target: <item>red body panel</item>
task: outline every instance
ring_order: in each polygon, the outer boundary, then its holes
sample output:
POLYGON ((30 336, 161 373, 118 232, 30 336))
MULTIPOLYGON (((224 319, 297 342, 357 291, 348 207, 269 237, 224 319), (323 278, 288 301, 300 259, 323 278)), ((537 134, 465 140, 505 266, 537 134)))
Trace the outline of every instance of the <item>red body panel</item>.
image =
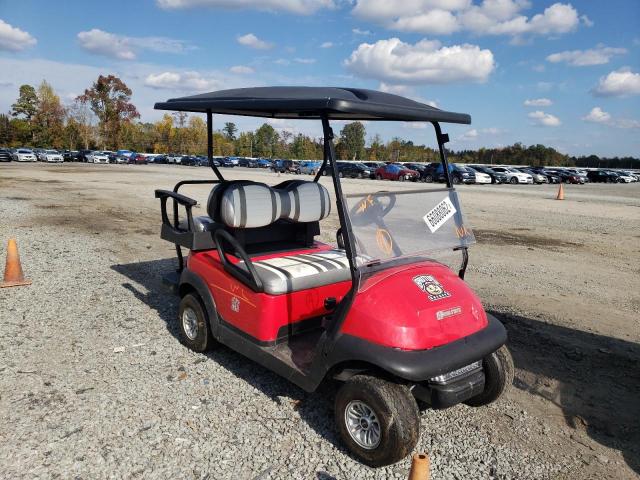
MULTIPOLYGON (((430 349, 463 338, 484 328, 488 324, 486 315, 479 299, 459 277, 447 267, 434 261, 424 261, 380 271, 363 281, 342 327, 342 332, 381 345, 408 350, 430 349), (426 275, 434 278, 420 285, 413 279, 426 275)), ((328 313, 324 307, 324 299, 334 296, 339 302, 351 288, 351 280, 281 295, 273 295, 254 292, 223 269, 216 250, 190 253, 187 267, 205 281, 213 296, 218 312, 226 322, 262 342, 274 342, 281 327, 328 313)), ((314 248, 287 252, 286 255, 331 249, 331 246, 317 243, 314 248)), ((253 257, 258 260, 283 256, 283 252, 253 257)), ((228 256, 233 263, 239 261, 234 256, 228 256)))
POLYGON ((488 324, 486 315, 479 299, 467 285, 457 275, 444 265, 431 261, 426 261, 381 271, 363 282, 342 327, 343 333, 359 337, 377 344, 408 350, 419 350, 432 348, 449 343, 483 329, 488 324), (431 275, 440 287, 431 282, 427 286, 437 295, 431 295, 414 282, 414 278, 423 275, 431 275), (437 298, 439 287, 447 296, 437 298))
MULTIPOLYGON (((217 251, 191 252, 188 261, 188 268, 204 280, 211 291, 218 312, 225 321, 260 341, 265 342, 275 341, 280 328, 289 324, 293 324, 305 319, 324 315, 328 313, 324 306, 324 300, 329 297, 335 297, 339 302, 351 287, 351 281, 343 282, 295 292, 289 294, 275 295, 255 292, 226 272, 222 266, 217 251), (237 306, 237 312, 232 306, 237 306)), ((331 249, 329 245, 317 244, 316 248, 286 252, 286 255, 293 255, 297 253, 319 251, 331 249)), ((281 253, 253 257, 254 261, 283 256, 281 253)), ((229 254, 228 258, 234 263, 239 260, 229 254)))

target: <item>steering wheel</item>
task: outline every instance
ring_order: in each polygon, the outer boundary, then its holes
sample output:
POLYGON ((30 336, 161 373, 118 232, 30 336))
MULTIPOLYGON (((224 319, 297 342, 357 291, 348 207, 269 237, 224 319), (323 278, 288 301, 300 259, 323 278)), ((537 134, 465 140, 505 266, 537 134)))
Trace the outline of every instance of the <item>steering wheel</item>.
POLYGON ((358 226, 363 226, 371 224, 381 225, 383 223, 382 219, 392 210, 396 202, 396 195, 389 192, 383 192, 373 195, 369 195, 361 200, 352 207, 349 214, 352 224, 358 226), (389 202, 380 201, 381 198, 387 198, 389 202))

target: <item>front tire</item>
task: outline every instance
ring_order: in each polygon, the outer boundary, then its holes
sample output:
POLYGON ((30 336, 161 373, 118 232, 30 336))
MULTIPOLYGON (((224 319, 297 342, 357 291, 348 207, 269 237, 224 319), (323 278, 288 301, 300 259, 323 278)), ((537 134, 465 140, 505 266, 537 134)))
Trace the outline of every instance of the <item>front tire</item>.
POLYGON ((517 177, 511 177, 511 179, 509 181, 510 184, 517 184, 519 183, 519 179, 518 181, 517 177))
POLYGON ((213 341, 210 330, 210 326, 208 316, 205 308, 197 295, 193 293, 189 293, 182 298, 179 305, 178 326, 181 340, 183 344, 192 350, 199 353, 205 352, 212 345, 213 341))
POLYGON ((358 375, 346 382, 337 393, 335 403, 335 420, 342 440, 349 450, 360 460, 369 466, 376 467, 392 464, 402 459, 411 453, 418 440, 419 434, 420 418, 417 404, 408 387, 375 377, 358 375))
POLYGON ((511 354, 505 344, 502 347, 483 359, 483 368, 485 376, 485 386, 483 392, 465 402, 468 406, 477 407, 487 405, 497 400, 508 391, 513 383, 514 375, 514 366, 511 354))

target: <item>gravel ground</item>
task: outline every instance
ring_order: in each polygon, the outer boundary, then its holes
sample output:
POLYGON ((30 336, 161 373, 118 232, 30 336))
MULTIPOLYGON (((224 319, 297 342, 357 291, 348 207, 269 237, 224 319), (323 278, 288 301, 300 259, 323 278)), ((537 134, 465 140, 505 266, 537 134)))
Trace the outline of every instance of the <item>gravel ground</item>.
MULTIPOLYGON (((207 355, 193 354, 179 343, 174 321, 178 303, 160 286, 159 275, 173 266, 171 245, 158 239, 159 217, 151 192, 188 176, 208 177, 206 170, 164 166, 147 167, 76 165, 53 166, 11 164, 0 169, 0 242, 15 235, 31 286, 0 290, 0 470, 3 478, 130 478, 303 479, 407 478, 409 459, 382 469, 369 469, 350 457, 340 444, 332 423, 333 383, 310 395, 222 346, 207 355)), ((461 187, 462 200, 480 242, 471 255, 469 282, 508 328, 516 366, 516 387, 499 404, 477 409, 461 406, 447 410, 422 412, 422 432, 417 450, 430 453, 433 479, 637 478, 640 467, 638 345, 640 202, 640 185, 593 186, 568 188, 568 202, 550 202, 554 187, 461 187)), ((347 181, 349 191, 375 188, 372 181, 347 181)))

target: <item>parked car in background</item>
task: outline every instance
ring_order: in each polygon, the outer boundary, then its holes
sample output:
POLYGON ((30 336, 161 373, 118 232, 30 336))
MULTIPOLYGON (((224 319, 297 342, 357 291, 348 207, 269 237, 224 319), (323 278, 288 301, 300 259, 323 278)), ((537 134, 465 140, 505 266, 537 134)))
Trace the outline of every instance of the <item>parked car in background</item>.
POLYGON ((508 177, 504 173, 498 172, 489 167, 480 165, 467 165, 467 167, 472 169, 477 172, 485 174, 489 176, 492 184, 500 184, 508 182, 508 177))
POLYGON ((87 161, 89 163, 109 163, 109 154, 101 151, 93 151, 86 155, 87 161))
POLYGON ((635 179, 631 176, 626 174, 626 173, 619 171, 610 171, 619 177, 619 183, 631 183, 635 181, 635 179))
POLYGON ((63 150, 61 153, 63 157, 63 161, 66 162, 70 162, 75 161, 75 158, 78 152, 79 151, 73 150, 63 150))
POLYGON ((74 161, 83 162, 88 162, 88 157, 92 152, 91 150, 87 149, 82 149, 80 150, 79 150, 74 161))
POLYGON ((14 154, 13 159, 18 162, 36 162, 37 158, 33 151, 29 149, 23 148, 18 148, 14 154))
POLYGON ((534 184, 538 184, 549 183, 548 177, 531 169, 526 167, 518 167, 517 170, 530 175, 532 176, 533 182, 534 184))
POLYGON ((520 184, 518 183, 527 184, 533 184, 533 178, 530 174, 522 172, 510 167, 491 167, 495 172, 502 173, 507 177, 507 182, 511 184, 520 184))
POLYGON ((31 150, 34 152, 32 153, 36 156, 37 160, 38 161, 44 161, 44 154, 45 150, 41 148, 36 148, 31 150))
POLYGON ((620 178, 612 172, 603 170, 595 170, 593 171, 589 171, 587 174, 590 182, 595 183, 618 183, 620 178))
POLYGON ((134 153, 128 157, 128 159, 127 163, 130 164, 147 164, 147 159, 145 155, 138 153, 134 153))
POLYGON ((589 181, 587 175, 587 171, 582 169, 576 168, 568 168, 564 170, 566 170, 569 172, 574 174, 580 177, 585 181, 581 183, 585 183, 589 181))
POLYGON ((258 166, 257 160, 253 158, 243 157, 242 157, 238 159, 238 165, 239 167, 252 168, 257 168, 258 166))
POLYGON ((391 163, 380 167, 375 170, 375 178, 379 180, 413 181, 417 181, 420 177, 420 173, 414 170, 407 168, 400 164, 395 163, 391 163))
POLYGON ((578 175, 567 170, 562 169, 558 169, 553 171, 558 175, 563 183, 580 184, 585 184, 585 179, 578 175))
POLYGON ((268 159, 264 158, 261 158, 257 160, 258 166, 260 168, 271 168, 272 164, 272 161, 268 159))
POLYGON ((277 173, 295 173, 300 174, 300 167, 296 163, 291 160, 276 159, 272 161, 272 165, 271 169, 277 173))
POLYGON ((11 162, 13 159, 10 150, 5 148, 0 148, 0 162, 11 162))
POLYGON ((315 175, 319 170, 323 162, 317 161, 302 161, 299 165, 300 173, 303 174, 315 175))
POLYGON ((343 177, 356 178, 370 178, 372 173, 369 167, 366 166, 360 162, 346 161, 337 162, 338 170, 338 176, 342 178, 343 177))
MULTIPOLYGON (((450 178, 453 184, 470 184, 475 183, 475 170, 454 163, 450 163, 448 166, 450 178)), ((442 164, 438 164, 438 165, 434 172, 434 179, 438 182, 444 182, 446 181, 442 164)))
POLYGON ((63 156, 59 152, 55 150, 50 149, 48 150, 44 150, 42 154, 42 161, 48 162, 51 163, 60 163, 64 162, 64 160, 63 156))
POLYGON ((155 164, 165 164, 167 163, 167 159, 166 155, 164 155, 160 154, 160 155, 155 156, 153 162, 155 164))
POLYGON ((640 174, 630 171, 626 170, 628 171, 622 171, 620 172, 631 177, 634 179, 634 182, 640 181, 640 174))
POLYGON ((466 166, 464 167, 468 170, 472 170, 475 176, 475 183, 478 184, 493 184, 491 176, 483 172, 481 172, 470 167, 466 166))
POLYGON ((386 164, 383 162, 373 161, 369 161, 367 162, 362 162, 365 166, 369 167, 372 171, 374 171, 380 167, 384 166, 386 164))
POLYGON ((551 184, 556 183, 561 183, 562 179, 561 178, 558 174, 551 170, 548 170, 543 167, 531 167, 531 170, 539 174, 543 175, 547 178, 547 182, 551 184))

